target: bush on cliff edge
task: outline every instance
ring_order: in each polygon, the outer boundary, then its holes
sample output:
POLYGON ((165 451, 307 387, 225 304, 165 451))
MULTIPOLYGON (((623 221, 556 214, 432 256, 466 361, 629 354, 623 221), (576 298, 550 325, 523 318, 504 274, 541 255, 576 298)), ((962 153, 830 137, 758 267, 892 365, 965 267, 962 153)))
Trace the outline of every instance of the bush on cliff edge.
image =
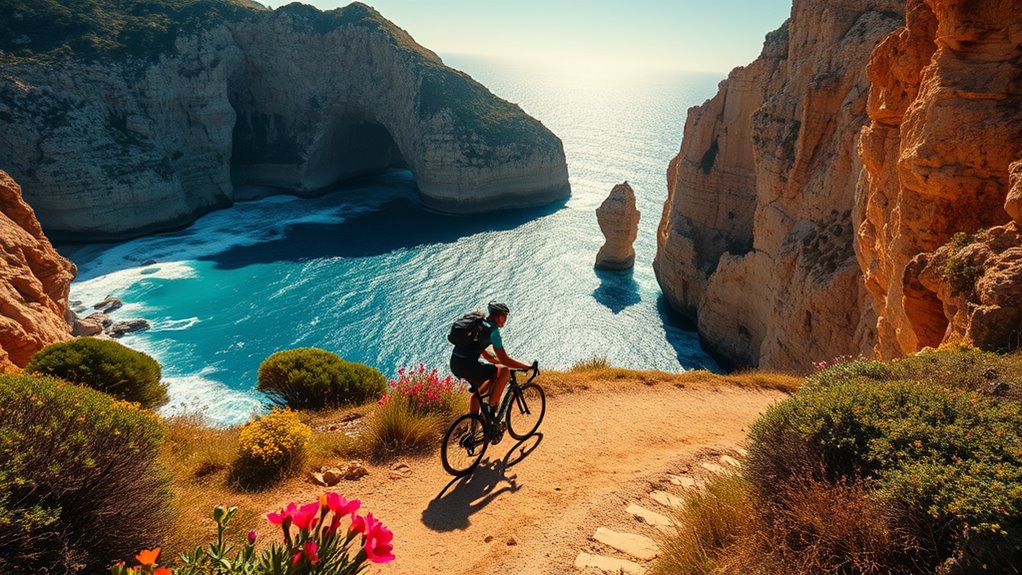
POLYGON ((84 385, 130 402, 136 402, 147 408, 159 407, 168 401, 166 385, 161 382, 161 368, 158 362, 147 354, 130 349, 114 341, 84 337, 47 346, 34 355, 26 367, 26 372, 52 376, 77 384, 84 385))
POLYGON ((157 464, 157 451, 165 433, 161 422, 153 413, 91 389, 80 387, 49 377, 0 375, 0 573, 95 573, 119 558, 133 555, 139 547, 159 544, 169 523, 168 510, 170 499, 167 476, 157 464))
MULTIPOLYGON (((1022 407, 1012 402, 991 400, 978 394, 917 381, 847 380, 848 368, 833 370, 840 382, 812 386, 769 411, 750 430, 750 455, 745 468, 759 511, 775 510, 765 523, 770 541, 790 543, 791 526, 776 519, 792 508, 792 494, 801 483, 861 486, 872 500, 892 511, 888 527, 902 539, 915 542, 898 557, 889 557, 890 572, 909 572, 923 564, 934 570, 949 561, 965 568, 977 561, 996 566, 1004 557, 1017 556, 1022 535, 1022 407)), ((804 556, 805 549, 791 548, 788 553, 804 556)), ((815 378, 827 379, 825 371, 815 378)))
POLYGON ((378 370, 362 364, 346 361, 334 354, 318 348, 299 348, 274 353, 260 364, 258 375, 258 389, 268 393, 278 402, 296 409, 320 409, 354 404, 378 397, 386 390, 387 379, 378 370))

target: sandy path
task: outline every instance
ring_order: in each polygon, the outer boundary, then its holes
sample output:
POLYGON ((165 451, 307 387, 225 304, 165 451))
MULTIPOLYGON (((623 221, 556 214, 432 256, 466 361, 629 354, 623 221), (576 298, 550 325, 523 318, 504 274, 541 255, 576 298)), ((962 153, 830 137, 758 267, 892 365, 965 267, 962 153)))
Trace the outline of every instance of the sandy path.
MULTIPOLYGON (((649 534, 650 529, 624 512, 628 502, 641 502, 648 492, 666 483, 666 472, 684 472, 711 453, 731 449, 743 443, 747 428, 769 405, 785 397, 781 392, 734 389, 680 389, 670 385, 628 384, 622 387, 548 397, 547 413, 537 436, 518 444, 507 435, 500 444, 490 447, 482 464, 470 477, 454 480, 442 470, 438 456, 403 460, 412 468, 409 477, 394 478, 387 467, 373 468, 369 476, 357 482, 343 482, 334 489, 351 498, 362 499, 363 507, 385 522, 394 532, 396 561, 369 572, 393 575, 567 574, 576 572, 572 564, 580 550, 601 551, 590 539, 598 526, 649 534)), ((289 500, 311 499, 323 489, 304 484, 289 500)))

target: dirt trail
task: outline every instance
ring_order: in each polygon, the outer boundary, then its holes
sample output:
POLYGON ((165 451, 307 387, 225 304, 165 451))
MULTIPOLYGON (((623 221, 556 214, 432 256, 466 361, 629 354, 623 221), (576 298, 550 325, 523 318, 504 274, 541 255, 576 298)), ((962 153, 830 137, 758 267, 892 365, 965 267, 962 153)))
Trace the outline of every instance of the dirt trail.
MULTIPOLYGON (((371 573, 398 575, 568 574, 581 573, 573 565, 580 551, 616 555, 590 539, 599 526, 651 536, 656 531, 624 512, 632 501, 666 514, 646 497, 651 491, 669 486, 667 473, 704 473, 697 465, 743 444, 749 424, 771 404, 786 397, 780 392, 730 388, 710 389, 677 388, 668 384, 623 386, 548 397, 547 413, 537 435, 519 444, 507 435, 500 444, 490 447, 483 462, 470 477, 454 480, 442 470, 438 456, 401 460, 412 468, 409 476, 396 479, 387 467, 373 468, 369 476, 354 482, 343 482, 334 489, 361 502, 394 531, 395 562, 372 569, 371 573)), ((309 499, 323 490, 308 484, 289 494, 288 500, 309 499)))

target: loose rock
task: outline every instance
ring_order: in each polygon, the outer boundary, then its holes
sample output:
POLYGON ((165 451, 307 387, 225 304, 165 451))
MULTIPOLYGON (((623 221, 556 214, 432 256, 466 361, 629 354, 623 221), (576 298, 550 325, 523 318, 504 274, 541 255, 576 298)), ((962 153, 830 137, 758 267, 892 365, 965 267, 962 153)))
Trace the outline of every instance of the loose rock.
POLYGON ((123 307, 123 301, 118 298, 112 297, 108 297, 103 300, 93 305, 92 308, 98 310, 103 313, 109 313, 123 307))

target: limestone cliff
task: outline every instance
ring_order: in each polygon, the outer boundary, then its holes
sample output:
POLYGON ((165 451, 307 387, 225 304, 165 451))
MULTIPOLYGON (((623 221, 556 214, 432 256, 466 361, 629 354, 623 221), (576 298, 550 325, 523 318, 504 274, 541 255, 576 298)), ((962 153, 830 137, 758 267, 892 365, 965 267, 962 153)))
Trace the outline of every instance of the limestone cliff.
POLYGON ((855 136, 866 121, 866 64, 875 45, 904 22, 902 0, 864 3, 860 0, 794 1, 790 20, 766 39, 761 56, 749 66, 736 68, 720 86, 717 96, 689 111, 680 152, 668 168, 668 195, 658 233, 658 248, 653 268, 669 303, 694 319, 706 346, 725 362, 801 371, 809 368, 810 362, 870 349, 874 322, 853 251, 853 211, 860 164, 855 136))
POLYGON ((634 267, 635 253, 633 245, 638 233, 640 214, 636 207, 636 200, 634 192, 627 181, 614 186, 610 194, 596 211, 598 223, 606 241, 597 254, 595 268, 615 270, 625 270, 634 267))
POLYGON ((424 204, 439 211, 466 212, 545 203, 568 194, 567 170, 561 140, 515 105, 500 99, 466 75, 446 67, 439 58, 369 7, 358 3, 326 13, 297 3, 269 12, 222 0, 189 0, 175 4, 90 0, 81 18, 106 10, 114 16, 89 19, 65 30, 36 13, 0 21, 0 162, 18 179, 50 236, 85 239, 124 237, 187 223, 203 212, 243 199, 279 192, 312 194, 347 178, 391 167, 407 167, 413 172, 424 204), (32 22, 39 21, 29 32, 12 39, 11 22, 32 22), (127 22, 118 30, 110 30, 111 22, 127 22))
POLYGON ((1017 348, 1022 331, 1018 310, 1020 237, 1016 223, 1021 221, 1022 175, 1022 14, 1013 0, 909 0, 905 27, 885 40, 870 60, 869 125, 862 131, 861 144, 865 174, 859 192, 862 220, 857 233, 857 252, 878 319, 877 354, 892 358, 949 340, 968 340, 988 348, 1017 348))
POLYGON ((75 266, 57 254, 45 236, 31 208, 22 200, 20 188, 7 173, 0 171, 0 373, 15 367, 24 367, 33 354, 47 344, 70 339, 71 329, 68 323, 68 292, 76 271, 75 266))

